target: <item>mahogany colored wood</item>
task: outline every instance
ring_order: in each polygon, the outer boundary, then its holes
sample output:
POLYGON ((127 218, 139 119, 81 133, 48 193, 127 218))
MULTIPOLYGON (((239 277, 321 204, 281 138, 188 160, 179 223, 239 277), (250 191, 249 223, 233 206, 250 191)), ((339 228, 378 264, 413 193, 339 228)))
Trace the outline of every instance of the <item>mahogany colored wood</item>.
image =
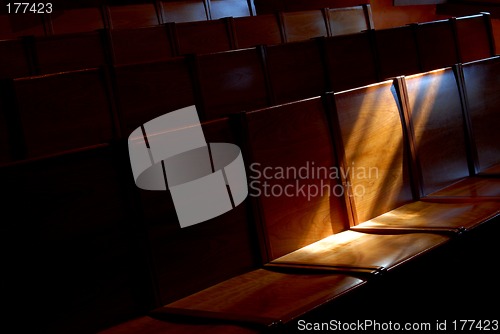
POLYGON ((286 42, 302 41, 317 37, 323 37, 328 35, 328 30, 325 18, 325 13, 321 10, 310 10, 306 11, 282 12, 280 14, 283 27, 284 35, 286 42))
POLYGON ((410 179, 408 152, 405 142, 402 121, 402 109, 397 94, 397 87, 391 80, 376 84, 334 94, 336 109, 333 119, 337 125, 339 137, 336 142, 340 145, 339 152, 343 157, 341 166, 347 176, 345 183, 349 182, 348 194, 353 208, 354 222, 360 223, 397 208, 413 200, 412 186, 410 179))
POLYGON ((268 250, 268 255, 271 260, 319 240, 332 234, 346 229, 348 225, 342 194, 334 197, 334 192, 342 189, 339 178, 333 172, 337 165, 331 140, 328 123, 321 98, 318 97, 246 113, 247 143, 251 159, 249 175, 250 196, 256 196, 268 250), (288 168, 291 173, 285 173, 288 168))
POLYGON ((203 0, 185 0, 183 1, 160 1, 163 11, 163 22, 187 22, 209 20, 209 15, 203 0))
POLYGON ((27 36, 43 36, 46 34, 44 25, 42 19, 42 15, 30 13, 20 14, 5 14, 1 13, 0 16, 0 40, 7 39, 13 39, 18 37, 27 36))
POLYGON ((145 122, 172 111, 195 104, 191 75, 187 60, 183 58, 173 58, 167 61, 114 67, 115 91, 119 116, 124 136, 128 137, 130 133, 145 122))
POLYGON ((334 270, 346 272, 369 272, 375 274, 384 270, 390 270, 427 252, 446 243, 450 238, 444 235, 429 233, 381 234, 369 234, 352 231, 344 231, 325 238, 274 260, 268 266, 309 268, 319 270, 334 270))
POLYGON ((486 13, 476 15, 459 17, 454 20, 455 24, 461 63, 462 62, 469 62, 495 56, 495 48, 491 24, 490 15, 486 13))
POLYGON ((300 0, 254 0, 258 15, 278 12, 281 11, 298 11, 314 9, 331 8, 338 8, 356 6, 363 4, 369 4, 369 1, 365 0, 312 0, 308 1, 300 0))
POLYGON ((470 118, 473 143, 477 151, 477 164, 476 172, 480 173, 500 163, 500 133, 497 128, 496 124, 500 124, 500 117, 497 106, 500 104, 500 97, 498 93, 498 87, 500 87, 500 56, 495 58, 469 63, 463 65, 463 72, 464 84, 466 93, 468 117, 470 118))
POLYGON ((154 2, 149 3, 136 4, 113 6, 106 6, 109 24, 109 29, 137 28, 142 27, 154 26, 162 23, 158 16, 154 2))
POLYGON ((242 112, 268 106, 270 102, 266 79, 263 65, 262 53, 260 48, 251 48, 211 54, 198 55, 194 58, 197 75, 197 83, 199 84, 200 102, 205 119, 214 119, 224 115, 242 112))
POLYGON ((253 47, 259 45, 270 45, 283 43, 284 41, 278 16, 274 14, 266 14, 268 15, 263 15, 248 17, 238 17, 233 20, 235 44, 235 48, 240 48, 253 47))
POLYGON ((111 103, 109 99, 107 83, 102 72, 97 69, 89 69, 78 71, 57 73, 57 74, 15 79, 13 81, 17 109, 22 125, 22 131, 26 148, 26 157, 36 157, 55 154, 110 142, 114 136, 111 103))
POLYGON ((266 55, 266 61, 274 100, 273 104, 278 104, 316 96, 323 94, 328 88, 324 63, 319 40, 310 40, 305 41, 269 46, 265 47, 266 55))
POLYGON ((420 67, 420 63, 414 30, 414 26, 403 26, 399 27, 384 29, 378 29, 374 31, 378 67, 381 79, 383 80, 402 75, 409 75, 421 72, 420 67))
POLYGON ((229 20, 225 19, 216 20, 193 22, 176 23, 174 27, 177 39, 179 55, 208 53, 226 51, 233 49, 233 41, 229 20))
POLYGON ((327 8, 326 11, 327 22, 331 36, 351 34, 373 29, 374 27, 371 12, 371 8, 369 4, 368 5, 339 8, 327 8))
POLYGON ((330 85, 330 90, 339 91, 350 89, 378 82, 377 70, 375 60, 375 52, 373 46, 371 32, 366 32, 355 34, 330 37, 323 40, 325 53, 326 65, 326 71, 330 85))
POLYGON ((114 65, 137 64, 139 63, 165 61, 175 56, 176 52, 169 27, 164 25, 159 26, 130 29, 115 29, 109 30, 109 35, 110 45, 112 52, 112 60, 114 65))
POLYGON ((440 20, 442 21, 437 21, 415 24, 420 61, 423 71, 428 71, 451 66, 459 62, 458 52, 458 48, 451 20, 440 20))
POLYGON ((194 311, 212 313, 226 314, 230 317, 249 318, 264 317, 287 323, 312 310, 317 307, 331 302, 341 295, 362 285, 366 282, 361 279, 340 274, 288 274, 258 269, 223 282, 187 297, 166 305, 167 308, 185 309, 187 313, 194 311))
POLYGON ((42 37, 35 38, 33 41, 38 74, 44 74, 85 69, 103 66, 107 63, 104 34, 103 30, 90 32, 62 35, 42 37))

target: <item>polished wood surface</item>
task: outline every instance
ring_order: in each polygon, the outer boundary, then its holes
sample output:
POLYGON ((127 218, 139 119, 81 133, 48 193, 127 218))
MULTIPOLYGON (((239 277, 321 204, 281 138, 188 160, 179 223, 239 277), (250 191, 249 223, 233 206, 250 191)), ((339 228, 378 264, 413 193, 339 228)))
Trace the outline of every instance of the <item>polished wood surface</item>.
POLYGON ((66 72, 50 75, 15 79, 13 83, 18 112, 22 128, 26 157, 35 157, 67 151, 110 142, 114 136, 113 116, 106 82, 102 72, 97 69, 91 69, 82 71, 66 72))
POLYGON ((114 29, 109 31, 110 45, 112 56, 112 61, 114 65, 134 64, 148 62, 154 62, 167 60, 174 57, 176 54, 174 47, 174 42, 170 32, 167 26, 150 27, 129 29, 114 29))
POLYGON ((359 6, 339 8, 327 8, 326 11, 327 22, 329 27, 330 35, 332 36, 350 34, 360 32, 367 30, 373 29, 373 23, 371 19, 371 13, 370 4, 365 6, 359 6))
POLYGON ((441 197, 441 196, 454 198, 455 197, 466 199, 487 200, 495 199, 500 200, 500 179, 496 178, 489 179, 482 177, 468 177, 462 180, 429 194, 426 198, 430 198, 441 197))
POLYGON ((261 52, 260 48, 251 48, 219 53, 199 55, 194 58, 197 82, 200 94, 200 102, 202 109, 204 119, 214 119, 228 114, 232 114, 264 107, 269 105, 270 100, 261 52))
POLYGON ((385 229, 390 230, 420 230, 429 232, 440 231, 457 233, 465 229, 469 230, 476 227, 499 215, 499 204, 493 201, 481 203, 440 203, 417 201, 402 206, 353 227, 357 231, 365 231, 385 229))
POLYGON ((354 206, 355 221, 360 222, 368 220, 398 207, 413 200, 407 156, 408 152, 404 144, 404 136, 399 104, 394 86, 392 81, 387 81, 378 84, 335 94, 336 111, 333 117, 337 120, 341 137, 338 141, 344 154, 342 167, 348 176, 347 180, 350 184, 351 200, 354 206))
POLYGON ((327 66, 326 68, 331 88, 331 90, 337 92, 362 86, 374 83, 379 81, 375 59, 375 51, 372 44, 371 33, 361 33, 359 34, 345 35, 332 37, 324 39, 324 52, 327 66), (363 63, 363 66, 358 65, 363 63))
POLYGON ((419 54, 423 71, 428 71, 445 67, 447 67, 459 62, 458 53, 458 48, 455 37, 452 24, 450 20, 444 20, 418 24, 416 26, 418 49, 419 54))
POLYGON ((189 106, 194 104, 194 98, 193 85, 187 60, 184 58, 175 58, 168 61, 162 62, 124 66, 114 66, 115 90, 118 111, 124 136, 128 136, 131 132, 144 123, 165 113, 189 106))
POLYGON ((345 231, 328 237, 319 241, 273 260, 269 265, 277 265, 300 266, 319 269, 330 268, 347 272, 351 271, 356 272, 371 271, 390 270, 405 262, 447 242, 450 237, 443 235, 427 233, 387 234, 370 234, 353 231, 345 231))
POLYGON ((478 173, 500 163, 500 133, 497 127, 500 122, 500 114, 497 107, 500 102, 500 95, 498 92, 500 85, 500 58, 497 57, 490 60, 486 60, 464 64, 463 70, 468 108, 468 112, 471 123, 472 133, 478 156, 478 173))
POLYGON ((333 148, 331 143, 328 125, 321 98, 314 98, 245 114, 249 152, 254 169, 249 171, 250 185, 254 196, 260 194, 257 198, 270 258, 274 259, 348 227, 342 195, 336 196, 330 190, 341 188, 339 184, 340 180, 334 176, 324 174, 325 168, 329 171, 336 166, 333 148), (302 169, 305 178, 301 178, 299 174, 279 175, 272 173, 266 177, 263 173, 265 168, 276 173, 282 168, 290 168, 298 173, 302 169), (290 196, 274 196, 270 189, 291 189, 290 196), (300 192, 301 187, 307 189, 312 188, 310 193, 300 192), (266 184, 269 190, 264 192, 266 184))
POLYGON ((386 29, 379 29, 375 30, 375 41, 380 78, 385 80, 394 76, 415 74, 420 72, 420 63, 414 30, 413 26, 404 26, 386 29))
POLYGON ((276 14, 265 14, 267 15, 262 15, 250 17, 241 17, 233 19, 235 42, 235 47, 240 48, 253 47, 259 45, 270 45, 283 43, 284 41, 283 35, 278 17, 276 14))
POLYGON ((422 196, 426 196, 463 178, 469 176, 469 170, 467 152, 466 126, 464 120, 460 95, 458 85, 453 70, 449 68, 444 70, 435 71, 406 77, 405 80, 409 104, 409 116, 411 124, 410 132, 412 136, 418 167, 421 177, 421 185, 422 196))
POLYGON ((266 63, 269 75, 273 97, 273 104, 277 104, 289 102, 320 95, 327 91, 327 84, 320 45, 317 40, 309 40, 300 42, 288 43, 266 47, 266 63))
POLYGON ((259 269, 231 279, 169 304, 165 306, 180 309, 226 313, 244 318, 265 317, 286 323, 312 309, 332 301, 336 298, 350 290, 363 285, 365 281, 361 279, 341 274, 289 274, 259 269))
POLYGON ((317 37, 328 36, 328 30, 325 19, 324 12, 321 10, 308 10, 308 11, 280 12, 286 42, 290 42, 306 40, 317 37))

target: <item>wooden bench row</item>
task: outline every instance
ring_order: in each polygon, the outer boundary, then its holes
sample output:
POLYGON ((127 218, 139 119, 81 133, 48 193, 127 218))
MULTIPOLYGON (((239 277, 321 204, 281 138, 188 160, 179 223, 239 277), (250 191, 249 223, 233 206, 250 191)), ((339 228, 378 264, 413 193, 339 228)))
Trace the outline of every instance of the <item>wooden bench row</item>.
MULTIPOLYGON (((402 48, 403 42, 395 44, 394 40, 404 41, 413 40, 414 26, 408 26, 389 30, 372 30, 365 32, 221 52, 179 57, 157 62, 80 70, 4 80, 1 97, 2 151, 0 163, 6 163, 79 149, 127 137, 130 132, 145 122, 168 112, 196 103, 201 119, 208 120, 243 111, 274 105, 323 94, 330 91, 340 91, 376 82, 397 75, 417 73, 424 69, 434 69, 458 63, 462 59, 491 57, 492 44, 486 33, 476 35, 474 41, 464 38, 475 51, 473 55, 458 52, 464 44, 454 45, 455 40, 439 39, 427 43, 413 44, 414 48, 402 48), (441 50, 448 51, 453 47, 458 51, 437 59, 433 56, 441 50), (52 135, 46 132, 50 127, 52 135), (68 139, 61 142, 61 136, 68 139)), ((418 25, 418 27, 430 26, 451 28, 452 21, 459 27, 462 22, 486 27, 487 15, 479 15, 454 20, 418 25)), ((57 53, 47 53, 47 58, 58 60, 57 53)), ((472 28, 462 35, 466 37, 478 30, 472 28)), ((65 62, 55 62, 56 67, 65 62)))
MULTIPOLYGON (((320 306, 326 307, 347 293, 354 293, 378 276, 384 277, 425 254, 432 254, 458 235, 466 235, 489 221, 496 224, 498 212, 498 99, 500 59, 495 58, 377 83, 373 85, 298 101, 205 122, 203 128, 207 141, 236 143, 242 146, 251 196, 236 209, 207 222, 181 230, 169 192, 139 191, 134 184, 124 143, 103 144, 58 156, 28 160, 0 168, 2 189, 7 196, 3 202, 5 246, 20 252, 3 254, 13 300, 18 302, 34 298, 47 301, 39 312, 52 327, 69 331, 93 332, 163 305, 150 314, 164 323, 147 317, 109 330, 118 332, 142 328, 155 333, 166 329, 183 333, 199 330, 216 332, 222 328, 244 333, 259 332, 270 326, 295 320, 320 306), (277 175, 281 168, 291 168, 290 177, 277 175), (292 170, 303 171, 294 178, 292 170), (267 186, 270 196, 263 194, 267 186)), ((53 131, 54 142, 61 145, 72 137, 85 122, 77 119, 67 133, 53 131)), ((39 129, 42 139, 52 128, 39 129)))
POLYGON ((27 35, 44 36, 92 31, 105 28, 135 28, 160 25, 169 22, 184 22, 209 20, 229 17, 256 16, 253 0, 208 0, 170 1, 152 0, 150 1, 126 1, 121 3, 117 1, 93 1, 82 4, 59 1, 51 1, 52 6, 46 8, 40 6, 36 9, 43 9, 42 13, 34 13, 30 11, 31 6, 25 9, 24 5, 18 6, 11 3, 9 14, 7 6, 0 8, 0 39, 8 39, 27 35))
POLYGON ((166 60, 173 57, 188 54, 218 52, 255 46, 261 44, 278 44, 291 41, 305 40, 313 37, 338 35, 358 32, 372 28, 370 6, 366 5, 354 7, 335 9, 312 10, 299 12, 283 12, 275 14, 247 17, 231 17, 215 20, 165 24, 141 28, 96 30, 82 33, 64 34, 42 37, 36 36, 0 41, 2 64, 0 68, 0 77, 15 77, 81 69, 100 66, 110 63, 116 65, 166 60))
MULTIPOLYGON (((200 245, 202 231, 196 240, 189 240, 196 229, 201 230, 211 225, 211 236, 219 237, 225 227, 242 225, 238 233, 231 233, 231 243, 240 238, 238 252, 225 255, 232 257, 223 269, 214 266, 210 272, 238 273, 255 253, 255 242, 260 245, 263 267, 251 269, 179 299, 165 295, 165 300, 174 299, 143 318, 111 328, 102 333, 129 333, 140 323, 153 332, 161 332, 156 326, 182 331, 178 326, 195 326, 209 320, 228 325, 238 324, 242 333, 256 328, 260 331, 280 329, 321 307, 326 307, 345 294, 350 294, 379 277, 389 277, 397 268, 404 267, 484 225, 497 224, 500 207, 498 170, 500 150, 496 125, 499 119, 497 98, 500 57, 381 82, 372 85, 243 113, 232 121, 226 118, 203 123, 207 139, 238 142, 243 148, 251 194, 247 201, 234 211, 178 233, 185 233, 187 245, 182 246, 182 240, 163 246, 179 256, 174 262, 156 258, 158 267, 163 267, 165 290, 173 286, 171 275, 197 275, 191 270, 182 274, 176 269, 201 264, 211 250, 200 245), (253 215, 241 209, 250 205, 253 215), (257 236, 245 231, 249 226, 257 236), (153 318, 165 321, 158 324, 153 318)), ((156 195, 140 191, 146 203, 156 195)), ((338 316, 347 310, 336 310, 338 316)), ((198 279, 206 272, 199 270, 198 279)))

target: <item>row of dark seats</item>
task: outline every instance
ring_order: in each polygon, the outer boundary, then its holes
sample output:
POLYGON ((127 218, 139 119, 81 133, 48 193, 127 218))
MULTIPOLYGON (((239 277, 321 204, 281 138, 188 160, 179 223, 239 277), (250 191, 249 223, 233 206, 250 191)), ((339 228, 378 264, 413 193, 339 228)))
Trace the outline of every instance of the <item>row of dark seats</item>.
MULTIPOLYGON (((496 57, 442 69, 380 82, 346 91, 300 100, 204 122, 203 127, 207 142, 235 142, 243 148, 249 184, 253 182, 248 199, 234 210, 204 223, 185 229, 175 228, 175 214, 172 203, 164 200, 169 195, 139 190, 144 216, 153 221, 151 235, 156 237, 153 257, 163 306, 152 311, 146 316, 109 328, 101 333, 163 332, 188 333, 192 331, 236 333, 295 332, 298 320, 375 281, 389 277, 401 267, 409 266, 423 257, 435 255, 439 250, 487 225, 497 224, 500 211, 499 176, 498 93, 500 86, 500 58, 496 57), (180 291, 190 284, 194 293, 184 296, 189 289, 180 291)), ((387 310, 370 309, 369 316, 387 316, 387 310)), ((402 316, 413 310, 405 305, 399 305, 402 316)), ((335 309, 336 316, 354 311, 335 309)), ((494 254, 480 254, 489 260, 494 254)))
POLYGON ((63 1, 50 1, 50 5, 38 5, 37 9, 43 12, 35 13, 29 10, 34 10, 31 5, 27 7, 23 5, 18 6, 12 2, 8 8, 3 6, 0 10, 0 39, 9 39, 26 35, 45 36, 92 31, 107 28, 135 28, 159 25, 169 22, 185 22, 209 20, 230 17, 256 16, 253 0, 206 0, 174 1, 153 0, 149 1, 130 1, 121 4, 111 1, 102 4, 98 1, 88 2, 86 4, 70 3, 63 1))
MULTIPOLYGON (((4 80, 1 99, 2 121, 2 153, 0 161, 5 163, 59 153, 105 143, 128 136, 133 130, 145 122, 170 111, 196 103, 201 120, 210 120, 232 113, 278 104, 322 94, 331 91, 341 91, 376 82, 391 77, 449 66, 456 63, 489 57, 493 55, 493 43, 488 29, 489 19, 487 15, 480 15, 384 30, 374 30, 358 33, 228 51, 173 58, 159 62, 88 69, 4 80), (457 38, 453 38, 454 26, 458 27, 457 38), (47 133, 46 128, 51 128, 53 135, 47 133)), ((58 59, 57 53, 51 53, 51 59, 58 59)))
POLYGON ((262 44, 276 44, 307 39, 320 36, 331 36, 358 32, 372 28, 370 6, 361 6, 345 8, 302 11, 246 17, 229 17, 217 20, 172 23, 139 28, 94 30, 88 32, 41 37, 36 36, 0 41, 0 77, 14 77, 45 74, 101 66, 109 63, 116 65, 165 60, 177 56, 200 53, 218 52, 255 46, 262 44))

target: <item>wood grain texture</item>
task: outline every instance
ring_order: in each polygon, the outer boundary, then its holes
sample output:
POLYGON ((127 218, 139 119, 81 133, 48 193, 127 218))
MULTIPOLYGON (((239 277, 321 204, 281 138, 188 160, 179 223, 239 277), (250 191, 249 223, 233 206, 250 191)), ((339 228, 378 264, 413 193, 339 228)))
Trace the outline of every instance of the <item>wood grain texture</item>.
POLYGON ((326 11, 327 22, 329 26, 331 36, 350 34, 361 32, 373 28, 371 25, 371 19, 370 15, 371 11, 367 11, 363 6, 353 6, 355 7, 335 8, 327 8, 326 11))
POLYGON ((358 222, 362 222, 394 209, 413 200, 407 156, 407 150, 404 144, 403 129, 399 105, 392 81, 387 81, 378 84, 335 94, 336 112, 333 116, 338 122, 341 138, 341 144, 345 155, 343 166, 350 188, 352 201, 355 207, 355 217, 358 222))
POLYGON ((405 79, 410 109, 409 114, 412 128, 410 132, 413 137, 419 171, 421 175, 421 186, 423 196, 427 195, 451 184, 469 175, 466 130, 458 86, 452 68, 406 77, 405 79))
POLYGON ((384 270, 390 270, 403 263, 447 242, 450 238, 443 235, 427 233, 414 233, 389 235, 361 233, 354 231, 343 231, 297 250, 274 260, 270 264, 293 265, 301 265, 313 268, 325 268, 330 267, 347 272, 351 271, 355 272, 361 269, 384 270))
POLYGON ((251 191, 258 199, 268 245, 270 258, 276 258, 339 231, 346 229, 347 225, 343 203, 342 193, 336 196, 335 192, 339 187, 339 177, 331 174, 336 165, 333 153, 328 124, 321 99, 313 98, 245 114, 248 131, 248 145, 253 166, 249 173, 251 191), (279 174, 287 169, 291 172, 279 174))
POLYGON ((404 205, 358 225, 352 228, 358 231, 362 231, 380 229, 387 229, 402 230, 453 231, 458 232, 463 229, 472 229, 486 222, 492 218, 497 216, 499 212, 499 204, 493 201, 481 203, 439 203, 418 201, 404 205))
POLYGON ((284 41, 281 30, 281 26, 277 15, 273 14, 268 14, 256 16, 235 18, 233 22, 236 47, 239 48, 253 47, 259 45, 268 45, 279 44, 284 41))
POLYGON ((497 57, 490 60, 486 60, 464 64, 463 69, 468 107, 468 111, 471 122, 472 134, 477 149, 479 172, 500 163, 500 133, 497 126, 500 122, 500 114, 497 106, 500 105, 500 58, 497 57))
POLYGON ((259 269, 223 282, 185 298, 166 305, 167 307, 182 308, 189 310, 195 310, 226 313, 243 317, 264 317, 276 319, 286 323, 312 309, 332 301, 346 292, 362 285, 364 281, 358 278, 339 274, 287 274, 259 269))
POLYGON ((281 12, 281 16, 286 42, 302 41, 317 37, 328 36, 328 30, 323 11, 321 10, 309 10, 305 11, 281 12))

